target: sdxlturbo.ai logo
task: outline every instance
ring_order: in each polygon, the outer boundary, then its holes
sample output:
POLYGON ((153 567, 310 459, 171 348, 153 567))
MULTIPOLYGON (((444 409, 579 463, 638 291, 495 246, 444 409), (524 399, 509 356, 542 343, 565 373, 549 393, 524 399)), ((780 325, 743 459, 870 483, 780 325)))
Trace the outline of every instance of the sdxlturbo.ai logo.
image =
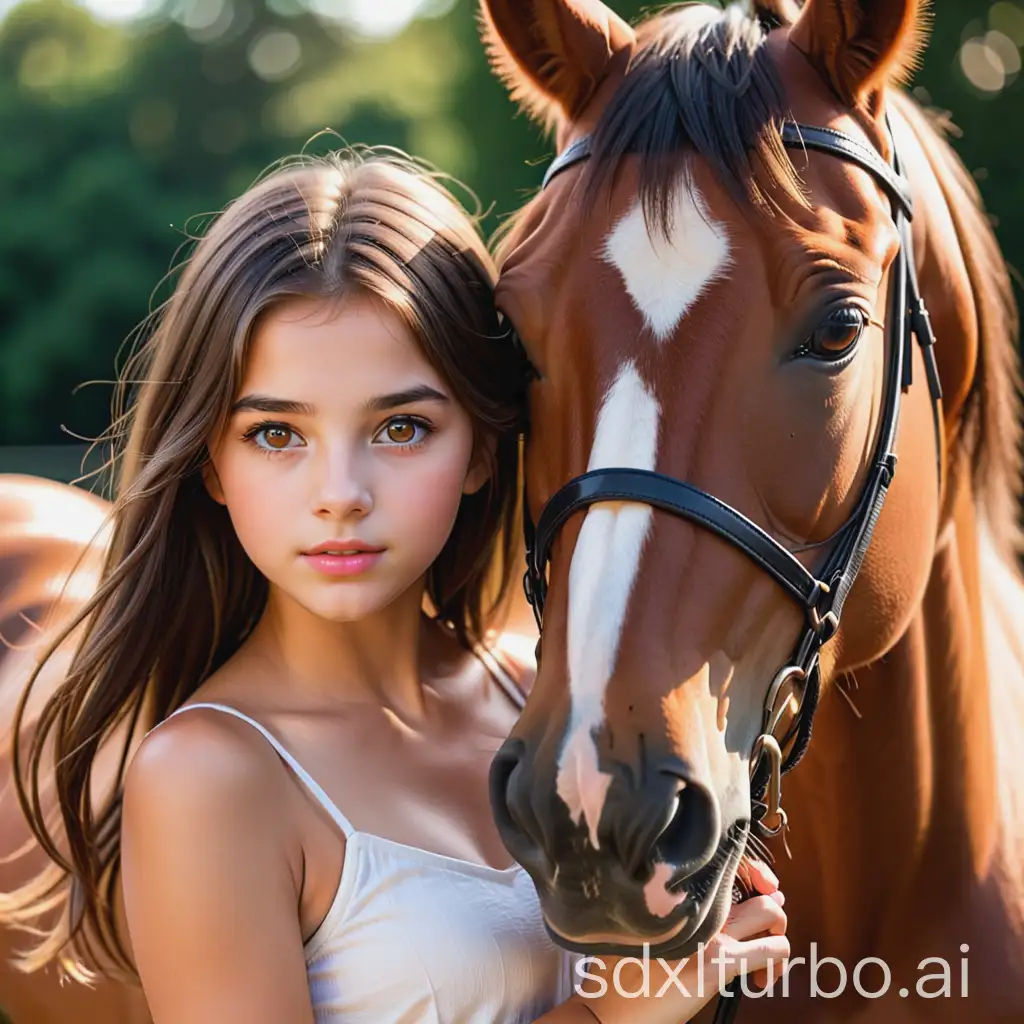
MULTIPOLYGON (((622 998, 658 998, 674 991, 686 997, 705 998, 717 979, 717 993, 728 998, 732 996, 727 987, 738 966, 742 992, 752 998, 787 998, 790 994, 794 968, 803 965, 808 967, 809 995, 813 998, 835 998, 845 993, 849 984, 863 998, 876 999, 886 995, 892 987, 892 973, 886 962, 878 957, 859 959, 850 972, 840 959, 829 956, 819 957, 817 943, 811 942, 810 958, 794 957, 778 963, 770 962, 766 970, 767 984, 763 990, 750 985, 745 958, 737 958, 717 943, 711 953, 702 943, 692 958, 671 964, 662 958, 651 960, 649 943, 644 943, 642 957, 625 957, 618 960, 611 972, 611 985, 622 998), (664 978, 655 992, 651 983, 660 978, 664 978), (634 970, 640 968, 639 984, 634 970)), ((904 998, 914 995, 924 999, 947 998, 966 998, 968 994, 968 959, 962 955, 958 971, 943 957, 928 957, 918 962, 914 988, 901 987, 897 993, 904 998)), ((600 957, 581 957, 575 964, 575 992, 583 998, 599 998, 608 992, 607 964, 600 957)), ((959 951, 963 954, 969 953, 969 944, 960 944, 959 951)))

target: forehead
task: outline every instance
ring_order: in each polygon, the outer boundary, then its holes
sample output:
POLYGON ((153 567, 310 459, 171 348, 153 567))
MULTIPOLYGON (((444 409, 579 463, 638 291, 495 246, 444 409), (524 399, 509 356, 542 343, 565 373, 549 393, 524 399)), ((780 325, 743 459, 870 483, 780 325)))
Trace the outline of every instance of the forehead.
POLYGON ((783 300, 793 274, 810 261, 831 263, 837 271, 869 286, 877 286, 896 240, 887 198, 865 170, 829 154, 796 154, 796 165, 810 201, 805 207, 780 198, 780 210, 760 213, 730 193, 700 156, 680 153, 674 184, 668 193, 665 227, 646 215, 640 197, 639 159, 629 156, 598 203, 584 201, 585 165, 575 165, 558 174, 527 209, 508 238, 497 291, 498 301, 526 337, 543 337, 559 292, 585 290, 596 309, 614 307, 624 316, 628 305, 638 330, 646 329, 659 344, 672 336, 684 319, 716 286, 726 283, 752 297, 765 288, 769 299, 783 300))
POLYGON ((256 389, 284 397, 298 391, 343 397, 352 391, 379 387, 382 381, 391 383, 397 378, 414 377, 441 384, 416 339, 401 318, 383 302, 358 293, 337 302, 305 297, 290 299, 264 313, 253 333, 245 360, 241 390, 256 389))
POLYGON ((737 233, 713 213, 702 189, 678 188, 670 205, 671 228, 664 236, 647 218, 638 198, 637 168, 632 160, 624 166, 614 187, 604 193, 596 206, 588 205, 583 194, 583 165, 573 166, 555 177, 544 192, 527 208, 507 240, 496 294, 499 305, 515 319, 522 334, 537 335, 550 317, 552 303, 558 290, 575 285, 587 288, 597 308, 625 290, 640 318, 635 327, 647 326, 660 341, 667 337, 683 314, 711 284, 725 275, 733 265, 733 236, 737 233))

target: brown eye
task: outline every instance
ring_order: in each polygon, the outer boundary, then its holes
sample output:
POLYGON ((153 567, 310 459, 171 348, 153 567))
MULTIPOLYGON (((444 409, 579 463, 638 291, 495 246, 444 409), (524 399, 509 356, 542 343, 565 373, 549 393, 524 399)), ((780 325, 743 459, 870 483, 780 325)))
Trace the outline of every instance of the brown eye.
POLYGON ((851 354, 861 337, 867 324, 867 317, 858 307, 845 307, 834 311, 794 353, 794 358, 808 356, 826 362, 838 362, 851 354))
POLYGON ((396 421, 392 423, 386 428, 389 439, 398 444, 405 444, 410 442, 415 436, 415 425, 407 420, 405 421, 396 421))
POLYGON ((264 451, 276 452, 289 450, 290 448, 299 447, 305 443, 293 429, 283 424, 265 424, 254 428, 246 434, 246 439, 264 451))
POLYGON ((428 436, 434 432, 430 424, 416 417, 395 417, 383 426, 374 440, 389 446, 398 447, 414 447, 425 441, 428 436))
POLYGON ((277 449, 282 449, 288 447, 288 442, 292 434, 290 429, 282 427, 272 427, 267 429, 262 433, 267 442, 267 446, 277 449))

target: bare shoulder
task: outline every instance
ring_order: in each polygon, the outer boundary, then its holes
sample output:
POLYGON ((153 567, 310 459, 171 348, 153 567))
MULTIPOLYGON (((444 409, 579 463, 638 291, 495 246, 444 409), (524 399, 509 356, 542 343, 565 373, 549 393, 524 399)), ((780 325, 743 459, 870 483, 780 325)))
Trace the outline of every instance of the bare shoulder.
POLYGON ((252 727, 221 712, 197 709, 162 723, 142 741, 127 770, 124 786, 123 828, 127 831, 157 834, 167 829, 173 841, 175 822, 189 821, 191 843, 198 832, 214 843, 221 834, 226 839, 240 839, 239 830, 251 837, 269 827, 279 833, 286 792, 277 755, 252 727))
POLYGON ((155 1022, 186 1020, 198 1024, 234 1019, 260 1024, 285 1020, 313 1024, 297 904, 302 879, 292 850, 298 831, 290 826, 287 777, 272 747, 247 724, 221 712, 197 709, 165 721, 142 741, 126 773, 121 833, 122 875, 127 931, 155 1022))
POLYGON ((216 710, 198 709, 165 720, 142 740, 126 772, 123 791, 122 851, 127 877, 141 877, 136 871, 139 859, 151 866, 159 863, 161 872, 189 872, 202 865, 227 862, 240 847, 266 862, 283 861, 287 845, 282 840, 288 829, 281 827, 288 815, 280 765, 273 750, 250 726, 216 710))
POLYGON ((495 636, 490 643, 491 649, 512 676, 522 691, 529 695, 537 673, 537 665, 535 655, 537 639, 517 632, 504 632, 495 636))

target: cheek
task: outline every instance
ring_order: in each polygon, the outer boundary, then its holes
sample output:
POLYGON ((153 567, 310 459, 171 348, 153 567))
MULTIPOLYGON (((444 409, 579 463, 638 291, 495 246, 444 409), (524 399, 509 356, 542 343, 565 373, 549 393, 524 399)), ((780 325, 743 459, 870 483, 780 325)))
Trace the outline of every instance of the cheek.
POLYGON ((249 452, 233 452, 215 462, 226 506, 239 541, 251 559, 258 565, 272 557, 281 544, 283 523, 296 522, 297 505, 301 503, 301 489, 296 486, 285 486, 287 468, 280 464, 275 465, 272 458, 249 452))
MULTIPOLYGON (((855 668, 881 657, 903 635, 923 599, 933 568, 939 524, 939 491, 935 436, 926 387, 912 388, 903 400, 897 449, 899 457, 895 479, 887 494, 863 565, 843 614, 844 630, 841 635, 842 668, 855 668)), ((923 371, 915 367, 915 383, 923 378, 923 371)))
POLYGON ((810 541, 824 540, 839 528, 855 507, 876 440, 878 417, 870 376, 873 369, 864 361, 864 371, 852 366, 848 373, 830 382, 808 370, 785 383, 770 406, 761 401, 756 422, 750 423, 746 432, 754 457, 752 462, 760 491, 778 524, 792 536, 810 541))
POLYGON ((415 455, 394 457, 397 465, 389 475, 388 494, 379 496, 387 502, 380 501, 380 511, 397 527, 396 517, 404 518, 413 529, 413 540, 426 549, 433 549, 432 558, 443 545, 455 520, 463 496, 462 489, 470 459, 470 446, 458 441, 424 459, 415 455))

